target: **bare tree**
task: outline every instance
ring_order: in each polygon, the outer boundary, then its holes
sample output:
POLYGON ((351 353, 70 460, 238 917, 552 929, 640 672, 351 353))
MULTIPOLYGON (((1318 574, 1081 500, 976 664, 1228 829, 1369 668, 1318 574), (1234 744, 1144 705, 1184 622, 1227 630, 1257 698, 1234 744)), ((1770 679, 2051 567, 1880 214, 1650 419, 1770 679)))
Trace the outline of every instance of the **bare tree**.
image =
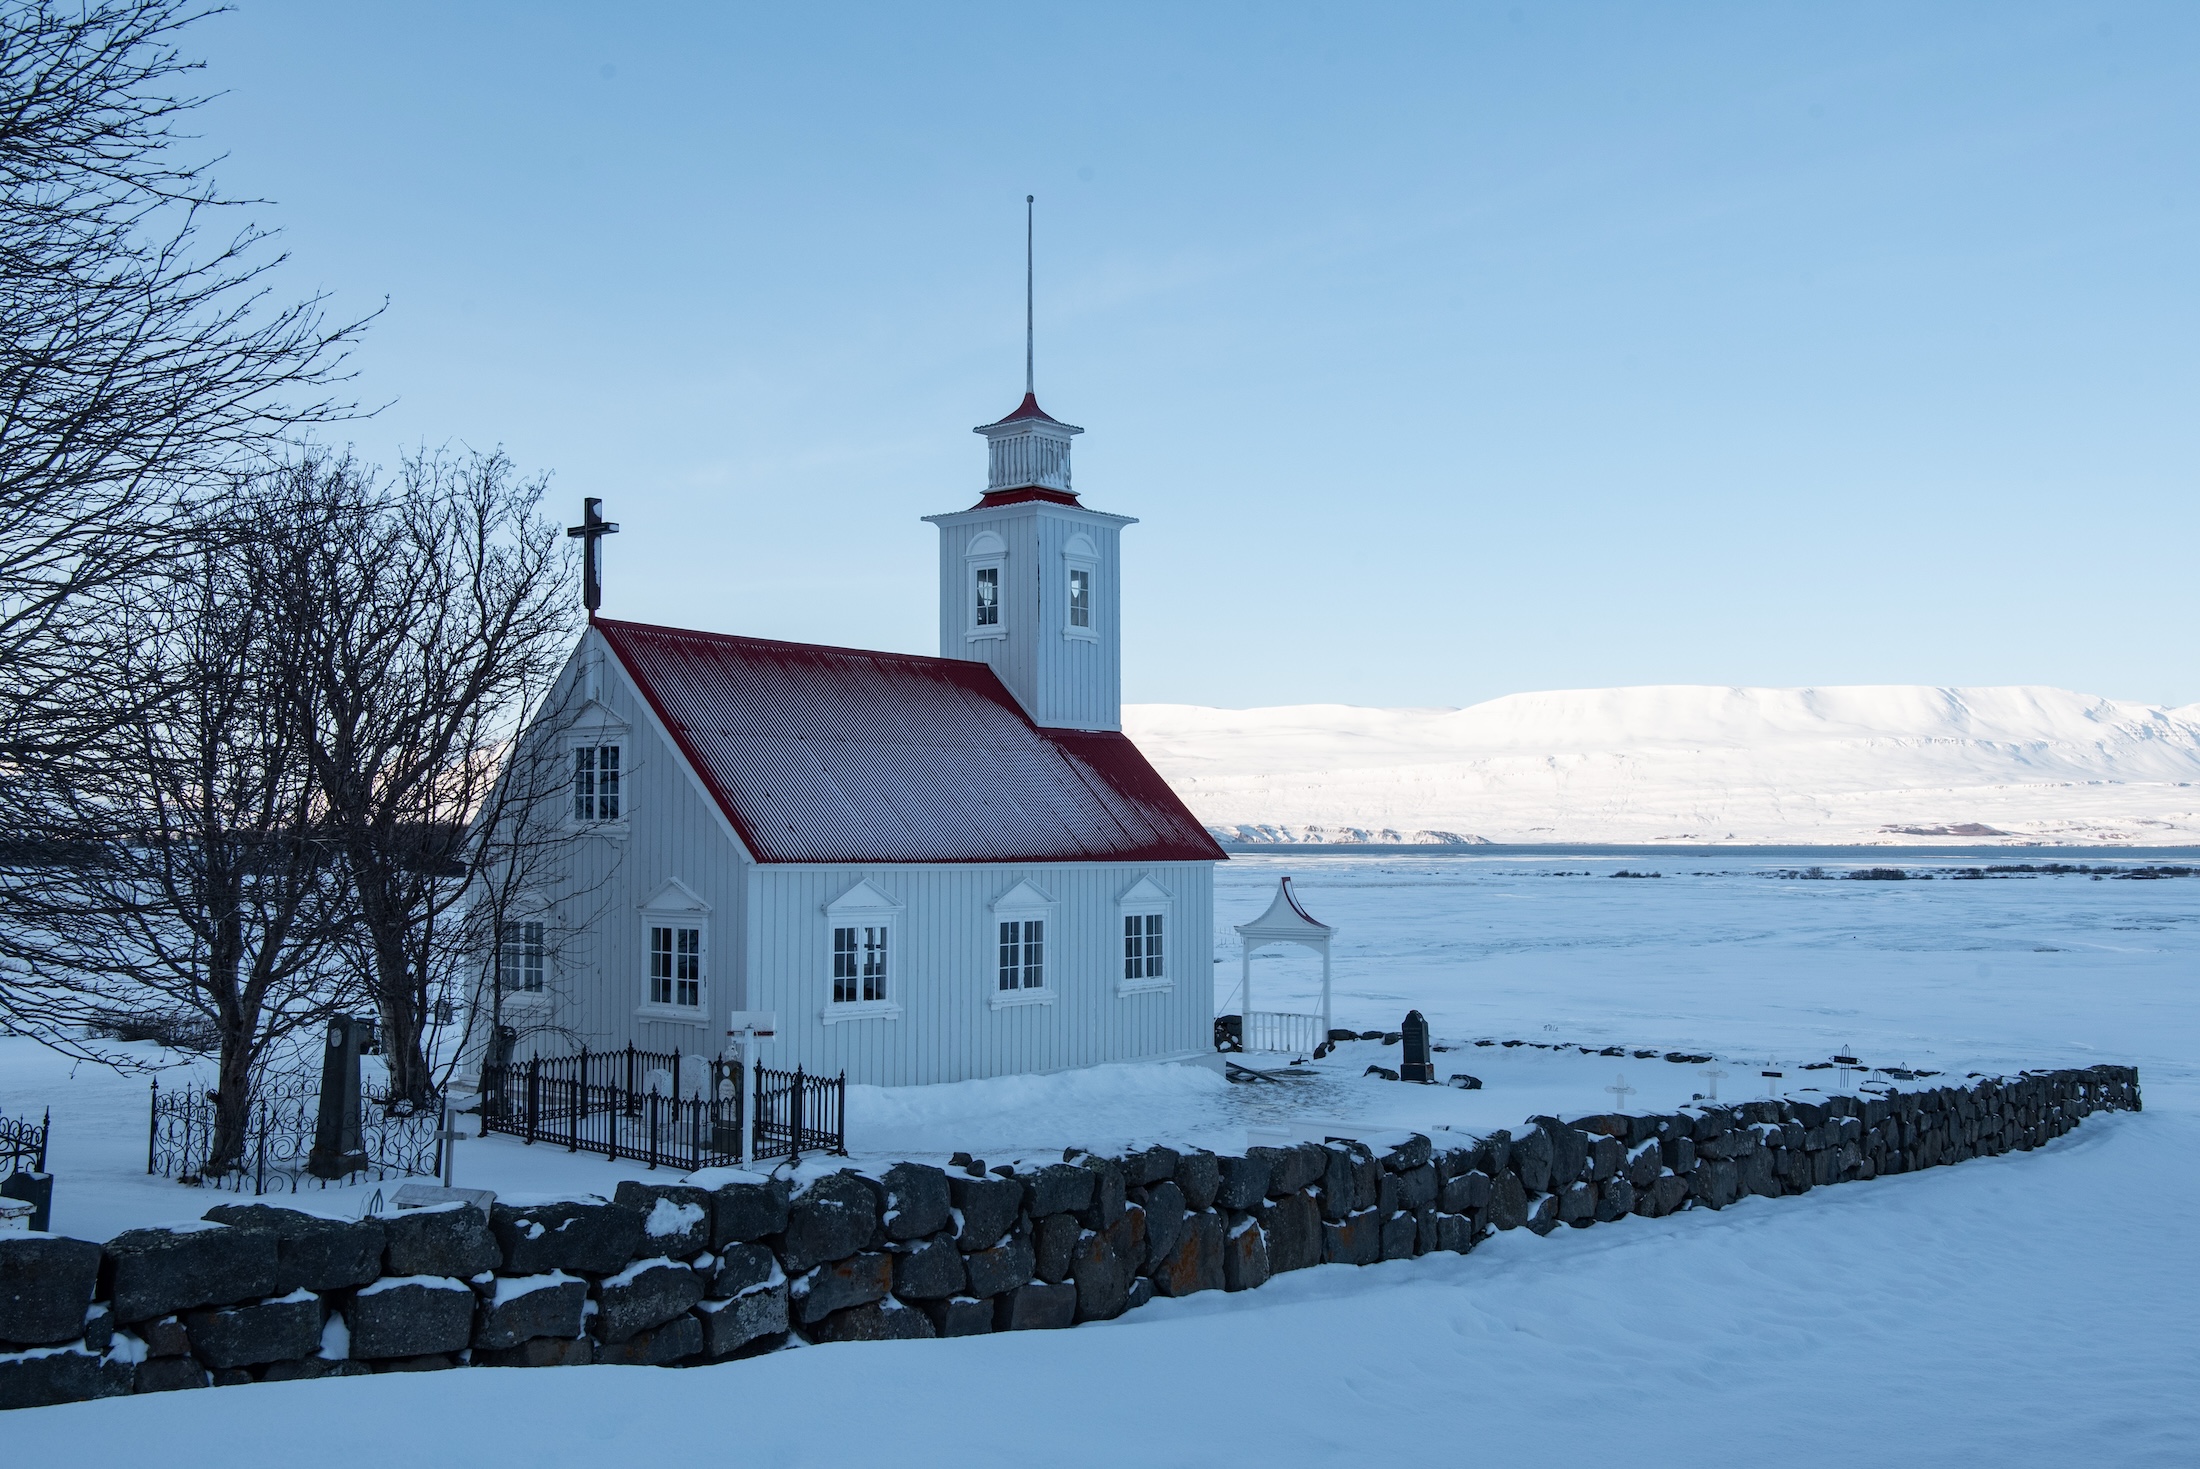
POLYGON ((271 1047, 324 1016, 338 979, 332 961, 347 895, 336 860, 322 839, 317 787, 295 695, 297 670, 261 581, 259 558, 237 556, 235 527, 212 524, 190 572, 147 588, 109 618, 106 651, 118 674, 146 692, 76 760, 48 766, 41 802, 45 853, 16 896, 18 922, 0 934, 31 980, 17 995, 13 1018, 61 1045, 99 1055, 85 1034, 151 1004, 201 1018, 218 1042, 215 1129, 207 1167, 217 1174, 238 1166, 253 1085, 271 1047))
MULTIPOLYGON (((274 299, 270 274, 282 261, 267 233, 245 223, 213 234, 212 222, 231 209, 176 126, 202 99, 178 88, 195 66, 176 50, 179 34, 204 13, 169 0, 0 0, 0 848, 11 856, 0 876, 0 921, 23 927, 41 908, 23 880, 23 856, 86 813, 65 797, 55 811, 39 804, 56 793, 88 789, 117 729, 166 714, 138 706, 172 691, 136 680, 109 655, 118 619, 143 614, 143 589, 201 552, 211 521, 194 510, 245 466, 270 462, 292 431, 348 411, 327 397, 358 324, 330 326, 318 297, 286 304, 274 299)), ((6 1022, 16 983, 0 977, 0 1023, 6 1022)))
POLYGON ((564 537, 540 512, 541 480, 522 481, 502 454, 422 454, 407 461, 394 483, 375 487, 345 464, 322 464, 317 509, 323 530, 284 573, 287 636, 303 663, 299 695, 311 719, 309 742, 330 842, 341 858, 356 909, 355 943, 365 984, 381 1017, 392 1094, 423 1100, 435 1091, 437 999, 469 990, 456 973, 495 941, 465 919, 487 864, 511 862, 509 847, 471 839, 510 803, 535 799, 528 781, 498 782, 504 757, 554 680, 576 628, 564 537))

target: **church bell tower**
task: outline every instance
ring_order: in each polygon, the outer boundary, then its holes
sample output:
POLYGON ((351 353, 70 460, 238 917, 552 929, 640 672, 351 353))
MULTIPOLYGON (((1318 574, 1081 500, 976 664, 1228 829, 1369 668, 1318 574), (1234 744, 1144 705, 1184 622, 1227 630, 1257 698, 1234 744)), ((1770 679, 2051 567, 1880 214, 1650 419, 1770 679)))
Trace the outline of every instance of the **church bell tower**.
POLYGON ((1040 408, 1034 391, 1032 197, 1027 195, 1026 392, 1017 409, 1001 419, 973 429, 988 441, 988 484, 979 503, 966 511, 924 517, 941 529, 940 655, 989 663, 1034 723, 1042 727, 1120 731, 1119 532, 1134 519, 1097 512, 1081 505, 1071 483, 1071 440, 1084 429, 1054 419, 1040 408))
POLYGON ((988 662, 1038 726, 1111 731, 1120 730, 1119 534, 1132 520, 1083 507, 1071 485, 1071 439, 1084 430, 1046 415, 1029 390, 1011 414, 973 430, 988 439, 988 487, 978 503, 968 510, 924 517, 940 529, 940 649, 942 656, 988 662))

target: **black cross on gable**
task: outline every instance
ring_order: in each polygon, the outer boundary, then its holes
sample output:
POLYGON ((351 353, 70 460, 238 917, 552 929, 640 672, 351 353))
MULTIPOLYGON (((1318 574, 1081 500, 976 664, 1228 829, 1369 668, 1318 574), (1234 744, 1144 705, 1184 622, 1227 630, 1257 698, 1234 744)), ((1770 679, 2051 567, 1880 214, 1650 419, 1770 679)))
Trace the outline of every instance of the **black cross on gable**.
POLYGON ((601 543, 604 536, 619 532, 619 524, 605 521, 601 514, 601 498, 584 498, 583 524, 567 529, 568 538, 581 538, 584 542, 583 594, 585 610, 593 616, 601 603, 601 543))

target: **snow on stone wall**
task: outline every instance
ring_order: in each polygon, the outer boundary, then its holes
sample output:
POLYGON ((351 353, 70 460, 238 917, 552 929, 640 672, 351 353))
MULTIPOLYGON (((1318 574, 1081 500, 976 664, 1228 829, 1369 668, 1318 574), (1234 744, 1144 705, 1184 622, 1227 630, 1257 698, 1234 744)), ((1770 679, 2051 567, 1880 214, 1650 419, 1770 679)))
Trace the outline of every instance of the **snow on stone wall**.
POLYGON ((102 1245, 49 1234, 0 1234, 0 1409, 191 1387, 465 1366, 694 1365, 771 1350, 787 1342, 904 1339, 1058 1327, 1116 1316, 1160 1296, 1255 1288, 1277 1273, 1325 1263, 1370 1264, 1437 1251, 1468 1252, 1497 1229, 1550 1230, 1785 1195, 2042 1145, 2096 1111, 2140 1108, 2137 1070, 2104 1064, 1863 1097, 1708 1104, 1669 1114, 1542 1118, 1474 1140, 1406 1133, 1221 1154, 1154 1147, 1110 1157, 1070 1150, 1058 1161, 899 1163, 867 1175, 821 1159, 771 1175, 715 1169, 666 1185, 622 1182, 614 1199, 447 1205, 364 1219, 329 1218, 264 1204, 220 1204, 199 1225, 127 1231, 102 1245))

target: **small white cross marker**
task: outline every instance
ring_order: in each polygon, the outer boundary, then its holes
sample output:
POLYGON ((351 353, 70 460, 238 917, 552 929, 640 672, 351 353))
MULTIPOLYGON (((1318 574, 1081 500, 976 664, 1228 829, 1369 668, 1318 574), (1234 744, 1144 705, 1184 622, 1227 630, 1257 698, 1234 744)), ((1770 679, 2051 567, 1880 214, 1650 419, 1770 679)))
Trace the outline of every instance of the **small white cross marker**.
POLYGON ((1707 1080, 1709 1088, 1708 1099, 1714 1101, 1718 1100, 1718 1081, 1727 1076, 1727 1072, 1715 1066, 1708 1066, 1702 1069, 1702 1074, 1707 1080))
POLYGON ((1624 1114, 1626 1108, 1626 1098, 1637 1091, 1625 1082, 1624 1074, 1617 1074, 1615 1084, 1603 1089, 1615 1096, 1616 1109, 1624 1114))

